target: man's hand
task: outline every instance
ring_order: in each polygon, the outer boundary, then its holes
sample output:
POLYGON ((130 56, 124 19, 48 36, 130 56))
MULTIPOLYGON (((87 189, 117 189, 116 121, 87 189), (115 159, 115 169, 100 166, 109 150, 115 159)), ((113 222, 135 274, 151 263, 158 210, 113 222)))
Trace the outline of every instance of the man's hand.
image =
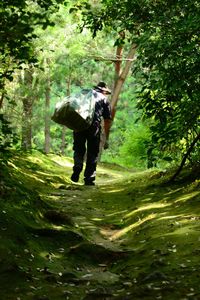
POLYGON ((105 150, 109 148, 109 144, 108 140, 106 140, 104 146, 104 148, 105 150))

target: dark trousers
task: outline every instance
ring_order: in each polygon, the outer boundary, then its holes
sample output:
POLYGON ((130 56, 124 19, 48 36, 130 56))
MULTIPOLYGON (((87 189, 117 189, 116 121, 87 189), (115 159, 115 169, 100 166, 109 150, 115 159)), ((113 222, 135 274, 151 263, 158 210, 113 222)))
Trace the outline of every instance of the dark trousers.
POLYGON ((86 154, 86 165, 84 173, 84 179, 85 183, 90 183, 95 181, 97 163, 99 151, 100 137, 100 131, 99 129, 97 133, 96 130, 93 130, 89 129, 81 132, 75 132, 73 133, 74 141, 73 147, 74 153, 74 165, 73 170, 74 174, 79 175, 83 169, 83 165, 85 156, 86 154))

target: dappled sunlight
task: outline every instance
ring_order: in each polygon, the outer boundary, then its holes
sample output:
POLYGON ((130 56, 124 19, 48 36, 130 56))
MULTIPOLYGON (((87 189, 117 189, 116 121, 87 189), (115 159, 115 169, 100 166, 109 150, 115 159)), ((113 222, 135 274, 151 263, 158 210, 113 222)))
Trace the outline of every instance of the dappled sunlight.
MULTIPOLYGON (((110 194, 124 191, 124 188, 121 188, 117 187, 113 189, 108 189, 107 187, 106 192, 107 193, 109 193, 110 194)), ((103 190, 103 189, 102 188, 102 190, 103 190)))
POLYGON ((144 202, 148 202, 152 200, 152 197, 147 197, 149 198, 145 198, 141 201, 144 202))
POLYGON ((97 167, 97 169, 99 176, 106 176, 106 178, 110 178, 112 177, 117 178, 121 178, 124 176, 118 172, 110 170, 109 169, 107 173, 105 173, 105 169, 100 169, 102 168, 97 167))
POLYGON ((104 228, 101 228, 100 233, 106 238, 107 238, 112 241, 113 234, 114 235, 116 234, 120 231, 115 229, 109 228, 109 226, 108 226, 104 228))
MULTIPOLYGON (((152 197, 146 197, 148 198, 141 199, 142 204, 144 201, 144 203, 147 202, 152 202, 152 199, 154 202, 153 198, 158 196, 156 194, 155 192, 153 193, 148 194, 148 196, 152 195, 150 196, 152 197)), ((160 195, 161 201, 164 202, 168 201, 169 199, 168 195, 167 197, 161 197, 161 193, 160 195)))
POLYGON ((15 164, 10 161, 7 162, 8 166, 10 166, 17 170, 19 169, 15 164))
POLYGON ((180 215, 176 215, 164 216, 157 219, 160 220, 165 220, 178 219, 181 217, 183 217, 182 213, 181 215, 179 214, 180 215))
POLYGON ((98 222, 99 221, 100 222, 104 219, 100 218, 92 218, 92 221, 97 221, 98 222))
POLYGON ((64 229, 64 227, 62 226, 60 226, 52 224, 51 226, 51 230, 52 229, 59 231, 63 231, 64 229))
POLYGON ((54 259, 60 259, 64 256, 62 254, 56 253, 57 254, 50 252, 52 253, 50 253, 46 251, 43 251, 38 254, 43 258, 46 259, 51 262, 53 262, 54 259))
POLYGON ((47 197, 49 200, 56 201, 58 200, 58 195, 48 195, 48 197, 47 197))
POLYGON ((165 194, 167 195, 171 195, 181 191, 182 190, 182 186, 181 188, 178 188, 174 190, 170 190, 170 191, 165 194))
POLYGON ((126 208, 126 210, 114 212, 106 215, 108 216, 106 217, 112 217, 113 216, 120 215, 127 212, 128 211, 126 208))
MULTIPOLYGON (((37 171, 36 174, 44 176, 46 180, 60 179, 64 181, 66 181, 67 177, 68 178, 67 176, 63 176, 59 174, 59 175, 48 173, 43 172, 39 171, 37 171)), ((60 185, 60 181, 57 183, 55 183, 55 187, 59 186, 60 185)), ((52 182, 51 184, 53 184, 52 182)))
POLYGON ((91 188, 83 186, 83 175, 79 184, 72 184, 67 175, 71 170, 66 165, 67 160, 59 157, 53 161, 54 155, 44 156, 40 152, 39 159, 32 157, 30 164, 27 160, 20 161, 19 157, 12 161, 10 166, 13 182, 13 189, 4 190, 3 196, 7 196, 8 201, 1 201, 5 205, 2 209, 1 216, 2 224, 0 229, 2 238, 1 254, 2 260, 1 269, 2 281, 8 282, 8 288, 14 282, 12 290, 16 291, 22 282, 21 290, 15 298, 28 297, 40 299, 50 296, 54 299, 86 299, 90 290, 90 299, 104 299, 109 291, 108 297, 126 299, 126 289, 130 294, 130 299, 142 299, 148 297, 152 299, 161 298, 171 299, 171 283, 175 282, 177 289, 186 282, 182 297, 176 297, 181 300, 188 289, 190 295, 190 282, 197 280, 196 286, 198 291, 198 268, 200 248, 200 221, 199 192, 189 184, 183 185, 163 185, 145 173, 141 173, 141 179, 136 175, 121 171, 114 170, 104 169, 97 176, 97 185, 91 188), (86 291, 85 297, 80 296, 79 290, 86 291), (137 293, 137 289, 142 289, 141 294, 137 293), (15 280, 11 280, 14 273, 15 280), (122 291, 116 295, 117 290, 122 291))
POLYGON ((57 175, 53 175, 50 173, 39 171, 35 172, 39 175, 42 175, 46 177, 47 179, 47 176, 55 177, 57 175))
POLYGON ((138 221, 128 226, 123 229, 117 231, 112 234, 109 239, 112 241, 114 241, 122 237, 126 234, 132 230, 137 228, 141 225, 150 220, 152 220, 156 218, 157 214, 151 214, 145 217, 146 218, 141 219, 138 221))
POLYGON ((160 209, 171 206, 171 203, 151 203, 153 204, 148 204, 144 206, 141 206, 141 207, 134 210, 124 216, 123 219, 127 219, 131 217, 132 217, 139 212, 141 212, 153 209, 160 209))
MULTIPOLYGON (((109 169, 104 168, 106 167, 102 167, 101 165, 97 167, 97 184, 98 184, 103 187, 101 188, 103 189, 105 185, 112 184, 114 184, 115 182, 116 187, 120 185, 122 179, 124 180, 125 176, 126 177, 130 179, 130 176, 131 172, 129 171, 124 171, 123 169, 123 172, 116 169, 116 170, 111 168, 109 169)), ((107 186, 107 191, 109 191, 109 190, 107 186)), ((122 189, 118 190, 121 191, 121 190, 122 189)), ((117 189, 116 190, 117 192, 117 189)))
POLYGON ((24 174, 29 177, 39 182, 44 183, 46 182, 40 178, 37 177, 39 176, 33 175, 33 173, 31 173, 31 174, 23 171, 23 175, 24 174))
POLYGON ((119 178, 123 176, 121 171, 120 173, 118 170, 112 169, 111 167, 109 168, 104 167, 106 166, 101 166, 101 165, 100 163, 97 167, 98 171, 103 174, 106 174, 108 177, 108 173, 110 176, 110 174, 119 178))
POLYGON ((198 192, 193 192, 188 194, 182 195, 182 196, 177 198, 175 201, 175 203, 180 202, 185 202, 190 199, 195 197, 196 196, 200 194, 199 190, 198 192))
POLYGON ((29 156, 27 156, 24 160, 23 158, 21 159, 26 161, 27 160, 37 164, 40 163, 38 164, 42 164, 45 162, 37 156, 36 157, 31 155, 29 156))
POLYGON ((54 156, 56 157, 51 157, 51 160, 58 164, 59 165, 63 167, 71 167, 69 168, 73 167, 73 161, 70 161, 65 158, 60 158, 62 157, 54 156))

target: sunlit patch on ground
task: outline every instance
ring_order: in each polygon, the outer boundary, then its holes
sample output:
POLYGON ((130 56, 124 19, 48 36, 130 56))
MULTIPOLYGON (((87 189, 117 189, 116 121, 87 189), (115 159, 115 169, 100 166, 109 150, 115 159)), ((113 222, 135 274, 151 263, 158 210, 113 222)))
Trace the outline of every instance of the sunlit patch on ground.
POLYGON ((36 152, 31 155, 13 158, 9 164, 9 171, 3 180, 4 187, 0 204, 0 252, 1 258, 0 275, 0 283, 3 288, 0 292, 0 299, 5 300, 20 299, 24 300, 43 299, 48 300, 63 299, 74 300, 115 299, 120 300, 124 299, 133 300, 146 299, 151 300, 158 299, 165 300, 187 299, 200 300, 199 287, 200 219, 199 191, 198 182, 167 184, 165 177, 156 176, 156 170, 144 172, 134 173, 112 166, 100 165, 97 174, 97 186, 92 189, 84 186, 81 180, 79 184, 72 184, 70 179, 72 160, 51 155, 47 156, 36 152))

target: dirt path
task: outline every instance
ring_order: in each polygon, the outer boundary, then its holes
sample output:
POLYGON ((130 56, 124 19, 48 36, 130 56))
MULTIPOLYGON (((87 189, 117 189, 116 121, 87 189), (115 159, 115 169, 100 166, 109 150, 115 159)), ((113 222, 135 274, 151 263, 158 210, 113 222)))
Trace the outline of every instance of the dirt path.
POLYGON ((1 228, 0 237, 3 242, 0 248, 1 260, 0 299, 5 300, 94 300, 99 299, 103 300, 162 299, 166 300, 181 299, 200 299, 199 286, 200 221, 199 190, 199 181, 188 181, 171 185, 165 183, 167 179, 161 172, 156 171, 136 173, 116 167, 102 165, 98 170, 97 187, 86 187, 80 184, 72 184, 69 179, 71 170, 71 162, 56 158, 56 166, 54 158, 28 157, 22 162, 17 158, 12 163, 14 171, 11 178, 17 177, 17 182, 24 182, 19 189, 9 190, 9 197, 1 208, 1 228), (13 207, 11 190, 16 199, 13 207))
MULTIPOLYGON (((72 251, 79 263, 78 285, 81 292, 79 296, 73 294, 68 299, 119 299, 200 299, 199 291, 197 287, 198 283, 196 264, 199 258, 191 258, 193 239, 198 239, 198 232, 196 228, 199 219, 198 212, 188 211, 188 201, 193 201, 199 197, 199 191, 187 190, 182 187, 162 185, 158 182, 159 175, 155 176, 151 174, 137 173, 131 175, 127 173, 116 171, 109 177, 104 170, 97 181, 98 185, 89 189, 80 185, 70 185, 66 190, 62 190, 62 195, 59 199, 59 205, 72 219, 76 228, 83 237, 83 241, 72 247, 72 251), (194 276, 192 280, 189 272, 193 272, 194 276)), ((198 245, 196 251, 198 252, 198 245)))

